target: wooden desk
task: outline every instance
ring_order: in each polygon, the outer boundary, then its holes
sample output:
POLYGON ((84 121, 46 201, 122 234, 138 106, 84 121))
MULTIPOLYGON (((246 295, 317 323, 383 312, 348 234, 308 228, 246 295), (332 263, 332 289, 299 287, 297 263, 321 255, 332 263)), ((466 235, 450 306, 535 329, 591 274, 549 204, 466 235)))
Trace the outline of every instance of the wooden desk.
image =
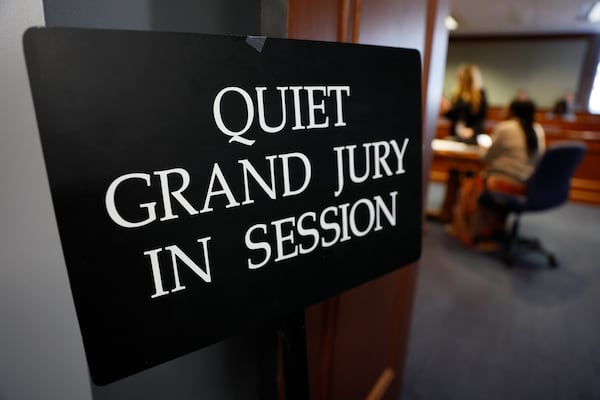
MULTIPOLYGON (((584 142, 588 147, 585 157, 575 172, 571 181, 570 200, 600 206, 600 115, 578 115, 575 121, 562 120, 558 118, 548 119, 545 113, 538 113, 535 120, 544 126, 546 141, 546 145, 563 140, 576 140, 584 142)), ((459 151, 434 150, 432 169, 430 173, 430 181, 445 183, 449 177, 449 164, 454 164, 458 169, 462 169, 462 163, 469 163, 469 157, 477 158, 476 155, 463 154, 459 151), (458 167, 455 163, 461 163, 458 167)), ((495 124, 505 114, 505 110, 497 107, 496 113, 490 109, 488 113, 489 118, 486 124, 486 132, 490 132, 495 124)), ((449 120, 440 117, 437 125, 436 138, 441 140, 449 134, 451 124, 449 120)), ((429 217, 435 213, 428 213, 429 217)))
POLYGON ((452 210, 456 201, 460 187, 460 183, 461 177, 468 173, 476 173, 482 170, 485 166, 480 157, 482 153, 480 148, 475 145, 467 145, 463 143, 448 140, 438 139, 434 139, 432 143, 433 156, 430 179, 434 181, 446 183, 446 189, 442 206, 440 210, 433 211, 427 210, 427 216, 436 219, 447 222, 451 220, 452 216, 452 210))

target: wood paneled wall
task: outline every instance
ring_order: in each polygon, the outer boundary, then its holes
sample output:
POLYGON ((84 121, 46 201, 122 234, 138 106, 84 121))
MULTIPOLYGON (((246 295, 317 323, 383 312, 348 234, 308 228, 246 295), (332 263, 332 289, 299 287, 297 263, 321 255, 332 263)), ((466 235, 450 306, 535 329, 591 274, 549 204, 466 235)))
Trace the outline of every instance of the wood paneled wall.
MULTIPOLYGON (((397 399, 400 393, 404 362, 407 351, 418 264, 413 264, 311 307, 306 310, 310 392, 312 400, 397 399)), ((448 9, 448 0, 373 0, 369 1, 351 0, 289 0, 288 33, 289 38, 348 42, 414 48, 421 52, 423 64, 423 138, 428 144, 434 136, 443 81, 443 75, 448 35, 442 23, 448 9)), ((431 157, 429 146, 424 146, 423 183, 427 182, 431 157)))

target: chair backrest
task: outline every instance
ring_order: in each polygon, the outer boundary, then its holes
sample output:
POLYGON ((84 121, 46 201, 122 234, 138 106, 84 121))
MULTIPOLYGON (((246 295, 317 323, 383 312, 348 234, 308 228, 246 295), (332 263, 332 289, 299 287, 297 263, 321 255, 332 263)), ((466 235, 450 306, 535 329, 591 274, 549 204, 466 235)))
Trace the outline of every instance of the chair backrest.
POLYGON ((569 196, 570 184, 570 180, 581 161, 586 151, 587 147, 583 142, 575 141, 561 141, 550 144, 539 161, 533 173, 527 182, 527 201, 526 210, 531 211, 542 210, 557 206, 567 201, 569 196))

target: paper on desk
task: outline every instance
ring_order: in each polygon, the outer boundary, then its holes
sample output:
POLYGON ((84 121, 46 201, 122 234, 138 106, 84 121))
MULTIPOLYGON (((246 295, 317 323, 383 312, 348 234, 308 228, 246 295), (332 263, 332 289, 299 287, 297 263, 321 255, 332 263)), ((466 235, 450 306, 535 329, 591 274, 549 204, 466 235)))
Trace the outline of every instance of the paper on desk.
POLYGON ((440 139, 433 139, 432 144, 432 149, 436 151, 456 151, 458 152, 467 150, 470 147, 465 143, 456 141, 440 139))
POLYGON ((486 149, 490 147, 492 141, 490 135, 478 135, 477 140, 479 145, 465 144, 467 143, 452 140, 440 139, 433 139, 431 146, 434 151, 440 151, 463 152, 485 152, 486 149))

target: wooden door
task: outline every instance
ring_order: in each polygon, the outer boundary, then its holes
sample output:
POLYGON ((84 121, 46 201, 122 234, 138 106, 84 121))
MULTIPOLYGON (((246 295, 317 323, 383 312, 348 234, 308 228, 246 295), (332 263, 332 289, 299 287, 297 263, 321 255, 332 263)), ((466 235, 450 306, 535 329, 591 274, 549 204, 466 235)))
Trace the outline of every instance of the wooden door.
MULTIPOLYGON (((418 264, 412 264, 361 286, 308 308, 306 314, 310 393, 312 400, 397 399, 400 392, 404 361, 406 355, 418 264)), ((288 38, 349 42, 415 48, 421 51, 424 76, 423 84, 424 102, 423 137, 427 144, 433 138, 442 88, 447 40, 443 19, 447 10, 447 0, 369 0, 290 0, 288 11, 288 38)), ((429 146, 424 146, 423 180, 427 182, 431 152, 429 146)))

